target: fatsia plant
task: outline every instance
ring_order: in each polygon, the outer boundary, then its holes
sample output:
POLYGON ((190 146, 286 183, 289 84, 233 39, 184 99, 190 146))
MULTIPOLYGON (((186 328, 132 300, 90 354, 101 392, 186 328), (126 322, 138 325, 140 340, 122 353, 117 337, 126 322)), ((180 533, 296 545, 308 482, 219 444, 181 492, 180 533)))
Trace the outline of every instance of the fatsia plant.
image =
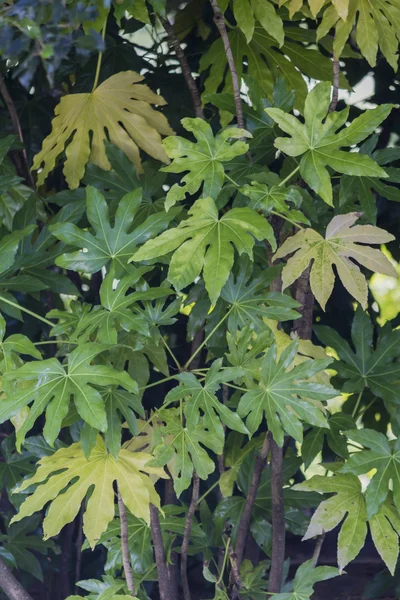
POLYGON ((397 67, 400 15, 396 0, 191 0, 181 3, 158 0, 86 0, 63 2, 16 0, 1 5, 0 27, 0 327, 0 596, 12 600, 127 600, 231 600, 303 600, 352 596, 353 573, 360 568, 369 587, 359 594, 371 599, 380 581, 399 590, 400 480, 399 358, 400 338, 397 304, 387 307, 398 294, 400 163, 398 112, 400 101, 397 67), (363 563, 372 548, 374 568, 363 563), (380 577, 372 582, 376 561, 380 577))

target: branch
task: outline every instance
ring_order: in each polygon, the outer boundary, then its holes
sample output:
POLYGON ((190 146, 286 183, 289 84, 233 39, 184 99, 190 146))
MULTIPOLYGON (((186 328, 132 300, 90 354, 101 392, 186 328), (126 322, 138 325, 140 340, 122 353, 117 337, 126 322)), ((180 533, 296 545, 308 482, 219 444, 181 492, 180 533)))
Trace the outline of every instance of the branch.
POLYGON ((283 452, 271 436, 271 488, 272 510, 272 548, 271 567, 269 577, 269 583, 268 592, 277 593, 281 591, 283 572, 285 553, 285 528, 284 515, 283 492, 283 452))
POLYGON ((237 121, 239 127, 243 129, 245 128, 245 123, 243 114, 239 80, 226 27, 224 17, 219 7, 217 0, 210 0, 214 15, 214 21, 218 29, 223 42, 229 68, 231 73, 234 99, 236 109, 237 121))
POLYGON ((11 570, 3 561, 0 556, 0 587, 4 592, 10 600, 33 600, 29 594, 17 580, 14 576, 11 570))
POLYGON ((328 111, 330 113, 335 111, 338 103, 338 99, 340 80, 340 65, 338 57, 334 53, 333 58, 333 89, 331 102, 328 111))
POLYGON ((231 596, 232 600, 240 597, 240 591, 243 586, 240 576, 240 569, 237 558, 237 554, 231 549, 229 555, 231 566, 231 573, 233 584, 233 588, 231 592, 231 596))
POLYGON ((187 557, 192 523, 199 498, 199 478, 195 471, 193 475, 192 495, 185 523, 183 539, 181 549, 181 578, 184 600, 191 600, 191 596, 189 586, 187 575, 187 557))
POLYGON ((76 557, 75 578, 75 594, 79 595, 79 590, 76 584, 80 579, 81 571, 82 556, 83 534, 83 522, 84 504, 82 503, 79 514, 78 523, 78 529, 76 541, 76 557))
POLYGON ((313 310, 314 306, 314 297, 311 291, 310 282, 310 276, 311 264, 307 268, 298 279, 295 294, 295 300, 301 304, 299 311, 303 317, 294 321, 293 329, 301 339, 310 340, 312 333, 313 310))
POLYGON ((157 507, 150 503, 150 525, 158 577, 159 589, 159 594, 160 600, 176 600, 166 561, 161 528, 157 507))
POLYGON ((128 540, 129 540, 127 516, 126 509, 121 496, 121 495, 118 489, 118 504, 120 519, 121 541, 121 546, 123 567, 126 581, 128 589, 133 597, 135 594, 135 588, 133 578, 133 574, 131 565, 130 560, 128 540))
POLYGON ((268 433, 267 435, 266 433, 263 445, 256 459, 251 481, 245 504, 241 516, 238 528, 238 532, 236 540, 236 557, 238 568, 240 568, 248 534, 254 506, 262 473, 266 465, 270 445, 268 433))
MULTIPOLYGON (((6 85, 5 81, 2 75, 0 73, 0 92, 2 96, 9 113, 13 127, 14 131, 19 138, 22 144, 24 144, 24 141, 21 127, 19 119, 15 105, 6 85)), ((29 168, 28 163, 27 156, 25 148, 21 150, 21 154, 23 161, 23 169, 24 173, 19 173, 34 189, 35 186, 33 178, 29 168)))
POLYGON ((193 77, 188 61, 172 25, 167 18, 160 18, 162 24, 175 51, 175 53, 180 64, 185 81, 190 93, 196 117, 203 119, 205 118, 203 111, 199 91, 196 82, 193 77))
POLYGON ((325 533, 323 533, 317 537, 316 544, 314 550, 312 559, 313 563, 313 566, 316 567, 318 562, 321 551, 322 546, 325 538, 325 533))

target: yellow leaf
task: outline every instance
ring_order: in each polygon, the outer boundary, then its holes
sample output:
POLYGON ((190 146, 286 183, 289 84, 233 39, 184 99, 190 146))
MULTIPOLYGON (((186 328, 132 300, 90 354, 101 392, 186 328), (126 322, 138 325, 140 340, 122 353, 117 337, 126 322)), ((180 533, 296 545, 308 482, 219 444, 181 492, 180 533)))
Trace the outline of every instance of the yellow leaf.
POLYGON ((154 457, 144 452, 132 452, 121 448, 117 459, 108 453, 102 437, 98 435, 96 444, 88 460, 85 456, 80 443, 75 443, 41 459, 35 475, 25 481, 17 491, 21 491, 33 484, 39 484, 34 491, 23 503, 18 514, 13 519, 13 523, 41 510, 48 502, 52 502, 43 523, 43 530, 46 539, 55 536, 68 523, 74 520, 88 492, 92 491, 86 506, 83 522, 83 530, 92 549, 113 518, 115 501, 113 484, 116 480, 124 504, 133 515, 150 523, 150 503, 160 508, 160 499, 149 476, 168 478, 162 468, 145 466, 154 457))
POLYGON ((170 162, 162 145, 161 135, 173 135, 174 131, 170 127, 165 116, 152 108, 151 104, 162 106, 166 104, 162 96, 153 93, 146 85, 138 84, 144 78, 133 71, 125 71, 114 75, 105 81, 91 93, 81 93, 64 96, 55 110, 55 117, 52 122, 52 130, 43 143, 42 150, 34 157, 33 170, 38 171, 38 185, 42 185, 50 172, 54 169, 57 159, 65 148, 66 160, 64 166, 64 174, 70 189, 77 188, 84 175, 86 163, 90 161, 105 170, 110 170, 111 166, 106 156, 104 144, 107 136, 111 142, 122 150, 135 165, 138 171, 142 172, 139 147, 154 158, 166 163, 170 162))

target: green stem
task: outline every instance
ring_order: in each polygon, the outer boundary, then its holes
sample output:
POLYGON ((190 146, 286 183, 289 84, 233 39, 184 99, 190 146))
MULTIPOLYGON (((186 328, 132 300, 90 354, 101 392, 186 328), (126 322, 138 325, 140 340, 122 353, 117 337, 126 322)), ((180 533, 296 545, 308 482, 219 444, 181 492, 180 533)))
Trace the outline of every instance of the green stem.
POLYGON ((28 314, 52 327, 54 326, 54 323, 38 314, 22 306, 21 306, 14 302, 0 295, 0 301, 1 301, 11 306, 28 314))
POLYGON ((139 388, 139 391, 145 390, 150 388, 161 384, 174 379, 176 378, 176 375, 171 375, 173 376, 169 376, 158 381, 139 388))
POLYGON ((223 381, 223 385, 225 385, 234 389, 244 392, 247 392, 251 390, 249 390, 245 388, 240 387, 230 383, 224 382, 223 381))
POLYGON ((227 542, 225 545, 225 551, 222 565, 220 574, 218 579, 216 583, 216 587, 217 585, 218 587, 221 582, 222 581, 226 566, 229 553, 230 542, 230 538, 228 538, 227 542))
POLYGON ((199 499, 197 503, 198 505, 207 497, 210 492, 218 486, 220 481, 219 482, 219 478, 217 481, 213 483, 199 499))
MULTIPOLYGON (((94 83, 92 89, 92 93, 94 92, 98 85, 102 61, 102 58, 103 52, 99 52, 98 57, 95 75, 94 83)), ((102 30, 102 35, 103 41, 105 38, 106 29, 107 21, 107 17, 106 17, 102 30)))
POLYGON ((364 407, 363 408, 360 412, 358 416, 360 418, 364 415, 371 406, 375 403, 376 399, 375 397, 368 403, 369 404, 364 407))
POLYGON ((207 336, 197 349, 188 360, 185 364, 183 368, 185 370, 187 370, 189 365, 197 355, 220 326, 226 319, 229 315, 232 309, 232 306, 229 310, 222 318, 207 336))
POLYGON ((360 404, 361 398, 363 393, 363 389, 359 394, 357 398, 357 400, 354 408, 352 412, 352 418, 355 418, 357 412, 360 404))
POLYGON ((79 342, 70 342, 58 340, 49 340, 51 341, 47 341, 37 342, 33 344, 36 346, 45 345, 56 344, 75 345, 79 345, 79 342))
POLYGON ((300 166, 298 165, 287 177, 278 184, 278 187, 282 187, 285 183, 291 179, 293 175, 297 173, 299 170, 300 166))
POLYGON ((239 184, 237 184, 225 171, 225 178, 232 183, 235 187, 239 189, 240 188, 239 184))
POLYGON ((176 366, 179 371, 181 371, 181 366, 171 349, 168 344, 163 337, 164 336, 161 336, 161 340, 165 347, 167 351, 170 355, 176 366))
POLYGON ((271 214, 281 218, 292 224, 294 226, 298 228, 299 229, 303 229, 305 228, 301 225, 292 220, 286 216, 282 214, 275 211, 271 211, 271 214))

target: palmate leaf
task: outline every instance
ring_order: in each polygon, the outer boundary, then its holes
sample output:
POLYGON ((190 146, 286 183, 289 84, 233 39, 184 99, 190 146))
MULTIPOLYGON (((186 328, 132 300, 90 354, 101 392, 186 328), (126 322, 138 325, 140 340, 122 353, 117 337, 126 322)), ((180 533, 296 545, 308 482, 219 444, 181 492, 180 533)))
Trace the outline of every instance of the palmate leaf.
POLYGON ((227 282, 221 292, 221 298, 229 305, 228 328, 233 333, 238 329, 249 325, 255 330, 261 332, 265 327, 265 319, 284 321, 297 319, 301 316, 294 309, 300 305, 288 295, 266 291, 279 274, 280 268, 271 268, 257 276, 252 278, 253 265, 246 256, 238 262, 237 276, 231 273, 227 282))
POLYGON ((142 314, 135 312, 133 305, 140 301, 153 300, 159 298, 164 298, 170 294, 171 290, 165 287, 152 287, 127 294, 128 290, 137 284, 143 275, 152 269, 148 267, 142 267, 138 268, 130 267, 127 274, 115 284, 115 271, 113 267, 102 283, 100 290, 100 299, 101 305, 94 306, 92 310, 81 319, 76 328, 71 340, 79 339, 80 342, 91 340, 107 344, 117 344, 118 334, 118 328, 129 332, 135 331, 143 335, 150 335, 149 326, 142 314))
POLYGON ((102 396, 105 406, 107 418, 107 429, 104 435, 104 438, 107 448, 115 458, 117 456, 121 446, 122 436, 122 422, 126 423, 132 435, 138 435, 138 426, 135 412, 144 418, 144 410, 138 395, 116 388, 118 387, 110 386, 102 392, 102 396))
POLYGON ((1 489, 6 489, 10 502, 14 503, 18 501, 11 493, 11 492, 19 482, 20 483, 23 478, 32 473, 36 461, 34 456, 30 452, 24 451, 20 453, 15 452, 15 440, 14 436, 9 436, 2 441, 0 446, 2 458, 0 462, 0 483, 1 489))
POLYGON ((105 152, 106 129, 111 142, 123 150, 140 172, 141 166, 139 147, 153 157, 164 162, 169 162, 161 143, 161 135, 172 135, 173 131, 169 126, 165 116, 151 108, 151 103, 161 106, 167 103, 161 96, 153 93, 146 85, 137 84, 145 78, 132 71, 125 71, 114 75, 105 81, 91 93, 83 93, 63 96, 55 111, 56 115, 52 123, 52 131, 44 141, 41 151, 34 158, 33 169, 38 171, 38 185, 42 185, 49 173, 54 169, 57 159, 65 148, 66 160, 64 166, 64 174, 70 189, 77 188, 84 175, 86 163, 89 161, 106 170, 111 168, 105 152))
MULTIPOLYGON (((88 600, 139 600, 136 596, 128 595, 128 589, 126 584, 126 580, 113 577, 109 575, 104 575, 101 580, 91 579, 79 581, 77 582, 76 586, 90 593, 89 595, 81 596, 76 595, 68 596, 65 600, 82 600, 82 598, 86 598, 88 600)), ((142 577, 139 581, 139 586, 143 579, 142 577)), ((134 581, 136 586, 135 576, 134 574, 134 581)))
POLYGON ((306 422, 319 427, 328 427, 321 402, 337 395, 336 391, 328 386, 308 381, 309 378, 326 368, 333 361, 329 360, 309 360, 291 368, 297 353, 297 342, 292 342, 282 353, 277 362, 277 350, 275 344, 269 349, 262 361, 261 374, 261 380, 258 388, 247 392, 242 397, 238 406, 238 415, 246 418, 246 425, 251 434, 255 433, 260 425, 265 414, 268 428, 279 446, 283 445, 284 431, 301 443, 303 436, 303 427, 300 419, 306 422))
POLYGON ((200 478, 206 481, 208 477, 215 469, 215 463, 204 448, 212 450, 217 456, 223 452, 223 438, 215 436, 215 430, 209 430, 209 419, 199 418, 195 426, 185 426, 180 417, 179 409, 169 408, 156 413, 158 422, 163 424, 157 430, 157 436, 160 440, 153 450, 154 458, 150 465, 159 467, 167 465, 172 477, 175 491, 178 498, 191 484, 194 469, 200 478))
POLYGON ((118 371, 107 365, 91 365, 94 358, 108 347, 100 344, 89 343, 81 345, 69 354, 67 365, 63 365, 55 358, 34 362, 30 362, 19 368, 6 374, 4 378, 5 399, 0 402, 0 423, 5 421, 33 402, 28 416, 17 432, 17 447, 20 448, 26 434, 33 426, 37 418, 46 410, 46 423, 43 430, 44 439, 52 446, 59 433, 62 423, 68 412, 72 395, 77 412, 82 419, 97 430, 107 431, 107 420, 104 401, 98 388, 103 388, 110 385, 119 385, 132 392, 138 393, 137 383, 124 371, 118 371))
POLYGON ((216 302, 233 266, 234 258, 234 246, 240 254, 246 254, 252 259, 254 239, 261 240, 267 239, 274 249, 276 244, 272 228, 264 218, 250 208, 236 208, 228 211, 220 218, 213 198, 203 198, 195 202, 189 211, 189 218, 181 222, 177 228, 170 229, 156 238, 145 243, 133 256, 131 260, 138 261, 154 259, 175 251, 171 259, 168 275, 169 280, 177 290, 181 290, 191 283, 203 272, 206 288, 212 303, 216 302))
POLYGON ((335 278, 333 268, 334 264, 338 275, 347 291, 365 308, 367 304, 367 295, 368 289, 366 279, 353 260, 373 271, 382 273, 397 278, 397 272, 391 263, 380 250, 371 248, 368 244, 382 244, 393 240, 394 236, 382 229, 369 225, 354 225, 361 213, 351 213, 344 215, 339 215, 333 218, 327 227, 325 239, 313 229, 303 229, 285 241, 274 256, 274 260, 293 254, 288 260, 282 271, 283 290, 293 283, 304 271, 312 260, 310 276, 311 289, 315 297, 323 309, 333 290, 335 278))
POLYGON ((179 209, 171 210, 168 214, 159 212, 150 216, 137 227, 133 228, 134 220, 142 201, 141 189, 125 195, 121 200, 115 215, 114 226, 110 225, 109 209, 103 195, 93 187, 87 186, 86 191, 87 217, 94 230, 94 234, 82 229, 71 223, 58 223, 50 227, 51 233, 65 243, 82 249, 81 250, 63 255, 56 259, 56 264, 61 267, 72 270, 94 273, 111 264, 116 268, 116 275, 124 272, 128 259, 137 246, 165 229, 170 221, 175 217, 179 209))
POLYGON ((332 415, 328 420, 329 429, 313 428, 305 435, 301 449, 301 453, 306 469, 323 449, 325 437, 329 447, 334 453, 343 458, 348 458, 349 454, 347 446, 347 438, 342 432, 350 429, 355 426, 354 418, 342 412, 339 412, 332 415))
POLYGON ((168 157, 174 159, 169 166, 163 168, 163 172, 178 173, 189 171, 182 179, 182 185, 174 184, 167 194, 165 205, 167 211, 177 202, 184 199, 186 194, 195 194, 203 184, 202 193, 203 197, 209 196, 216 199, 223 186, 225 175, 223 163, 246 153, 248 149, 248 144, 239 140, 231 145, 228 140, 252 136, 247 131, 233 127, 224 129, 214 137, 211 127, 207 122, 199 118, 184 118, 181 122, 186 131, 192 132, 196 139, 196 143, 181 137, 168 137, 162 142, 168 157))
POLYGON ((308 600, 312 595, 314 591, 314 585, 319 582, 328 580, 339 575, 338 568, 323 566, 314 567, 313 560, 308 560, 298 567, 293 582, 293 592, 287 592, 274 594, 274 599, 281 600, 308 600))
POLYGON ((373 68, 376 64, 378 49, 379 49, 393 69, 397 71, 398 56, 397 52, 400 39, 400 9, 397 0, 381 0, 374 2, 367 0, 332 0, 332 4, 324 13, 317 31, 317 38, 321 39, 334 27, 335 33, 333 48, 336 55, 340 56, 349 37, 355 26, 356 42, 362 54, 373 68))
POLYGON ((166 401, 176 401, 184 398, 184 405, 183 409, 189 431, 194 431, 200 420, 203 414, 202 426, 215 437, 215 444, 223 444, 224 434, 222 423, 231 429, 243 433, 248 432, 239 415, 232 411, 217 398, 216 393, 219 389, 221 384, 239 378, 243 373, 240 368, 229 368, 221 369, 223 359, 217 359, 212 364, 202 385, 193 374, 188 372, 180 373, 177 377, 181 384, 169 392, 166 397, 166 401))
POLYGON ((376 471, 366 489, 365 495, 368 518, 370 519, 379 512, 380 507, 385 501, 389 493, 389 481, 393 492, 393 500, 397 510, 400 510, 400 439, 389 441, 385 435, 371 429, 353 430, 346 431, 347 436, 353 441, 369 449, 353 453, 340 472, 358 475, 367 473, 376 468, 376 471))
MULTIPOLYGON (((339 206, 342 207, 350 200, 354 199, 358 200, 365 215, 370 222, 375 223, 377 215, 377 207, 376 194, 382 197, 392 201, 400 202, 400 189, 395 185, 387 185, 390 183, 399 183, 400 179, 400 170, 396 168, 390 167, 386 169, 388 177, 383 181, 376 177, 354 177, 346 175, 341 178, 339 194, 339 206)), ((387 148, 375 150, 376 145, 378 141, 378 135, 373 135, 360 146, 360 153, 371 156, 381 167, 397 160, 400 158, 400 152, 399 148, 387 148)))
POLYGON ((315 325, 315 331, 318 337, 325 345, 333 348, 337 353, 340 360, 335 362, 334 367, 339 377, 344 383, 341 389, 344 393, 354 393, 361 392, 366 388, 370 388, 373 393, 395 407, 398 403, 399 391, 398 383, 400 376, 400 364, 398 360, 400 349, 400 330, 392 330, 389 323, 379 330, 379 334, 374 348, 373 342, 374 334, 374 329, 369 317, 364 311, 359 308, 355 311, 351 332, 354 349, 334 330, 326 326, 315 325))
POLYGON ((24 519, 22 522, 13 524, 7 528, 7 534, 0 534, 0 543, 14 558, 18 568, 29 573, 38 580, 43 581, 43 574, 40 562, 34 553, 38 553, 46 556, 51 549, 58 554, 58 549, 53 542, 49 540, 45 541, 35 533, 41 521, 41 515, 24 519))
MULTIPOLYGON (((55 272, 54 267, 55 261, 65 248, 63 243, 55 244, 55 240, 51 232, 50 227, 64 222, 77 223, 82 217, 84 213, 84 204, 80 201, 74 201, 65 206, 41 228, 39 233, 35 230, 31 235, 24 238, 19 247, 12 266, 5 272, 0 281, 0 285, 9 286, 9 288, 18 291, 36 291, 40 285, 40 289, 50 289, 56 293, 73 295, 77 293, 77 289, 65 274, 55 272)), ((23 210, 19 211, 14 219, 14 228, 20 229, 28 225, 36 226, 36 204, 33 198, 26 202, 23 210)))
POLYGON ((304 125, 295 117, 277 108, 265 108, 266 112, 279 126, 284 132, 289 134, 289 138, 280 137, 276 139, 275 146, 289 156, 294 157, 302 156, 299 165, 301 178, 328 204, 332 206, 332 185, 328 167, 340 173, 357 176, 386 177, 385 171, 374 161, 370 157, 363 154, 340 150, 341 147, 357 144, 375 131, 392 110, 393 105, 383 104, 376 108, 369 110, 353 121, 349 127, 343 128, 348 118, 349 107, 341 111, 328 113, 331 99, 331 83, 323 82, 316 85, 307 96, 304 113, 304 125))
MULTIPOLYGON (((308 77, 318 81, 332 81, 331 61, 317 50, 305 47, 304 43, 315 44, 315 35, 314 31, 297 28, 285 28, 285 41, 282 46, 258 24, 256 24, 251 42, 247 45, 245 37, 239 28, 229 31, 229 38, 237 72, 240 80, 243 74, 245 59, 247 64, 247 74, 253 77, 259 83, 268 99, 272 102, 274 85, 279 78, 283 78, 288 89, 295 91, 295 108, 303 110, 307 92, 307 85, 302 73, 308 77)), ((210 69, 205 82, 204 94, 215 94, 224 82, 223 92, 232 94, 232 81, 228 71, 227 61, 223 45, 223 41, 220 37, 210 47, 207 52, 203 54, 200 60, 200 72, 210 69)), ((341 86, 346 86, 346 80, 343 75, 341 79, 341 86)))
POLYGON ((282 20, 278 14, 274 5, 269 0, 265 1, 261 0, 233 0, 233 12, 238 26, 242 31, 245 36, 247 43, 251 41, 257 20, 269 35, 277 41, 280 46, 284 43, 284 32, 282 20))
POLYGON ((86 505, 83 521, 83 531, 91 547, 94 547, 114 516, 115 512, 113 483, 117 482, 118 488, 126 508, 134 515, 150 523, 150 502, 160 508, 160 500, 149 475, 168 478, 162 469, 146 466, 152 456, 141 452, 133 453, 122 448, 118 455, 118 460, 108 453, 100 434, 89 459, 85 457, 80 443, 75 443, 68 447, 59 450, 51 456, 41 459, 37 471, 33 477, 25 481, 17 491, 21 492, 34 484, 40 484, 21 506, 20 510, 11 522, 16 522, 40 510, 49 502, 52 502, 43 523, 44 538, 47 539, 56 535, 68 523, 74 520, 89 489, 93 486, 93 491, 86 505))
MULTIPOLYGON (((317 491, 323 493, 333 493, 334 495, 320 504, 313 516, 304 539, 309 539, 330 531, 343 521, 338 539, 337 561, 340 571, 357 556, 364 544, 367 533, 367 516, 365 500, 359 479, 351 474, 338 473, 332 477, 315 476, 308 480, 294 486, 293 490, 308 491, 317 491)), ((399 552, 400 517, 397 510, 388 500, 376 515, 369 520, 370 529, 373 541, 378 552, 392 574, 394 573, 399 552)))
POLYGON ((295 207, 300 205, 302 201, 302 196, 298 188, 292 186, 287 188, 279 185, 266 185, 258 180, 245 185, 240 188, 241 193, 250 198, 249 206, 256 210, 261 210, 265 215, 269 216, 274 212, 278 212, 295 222, 309 224, 309 220, 300 210, 296 210, 286 204, 289 202, 293 203, 295 207))
POLYGON ((9 336, 5 339, 4 338, 6 327, 6 323, 1 314, 0 317, 0 372, 2 375, 9 371, 14 369, 23 364, 19 355, 25 355, 40 359, 41 359, 41 354, 32 342, 25 336, 21 334, 16 334, 9 336))

